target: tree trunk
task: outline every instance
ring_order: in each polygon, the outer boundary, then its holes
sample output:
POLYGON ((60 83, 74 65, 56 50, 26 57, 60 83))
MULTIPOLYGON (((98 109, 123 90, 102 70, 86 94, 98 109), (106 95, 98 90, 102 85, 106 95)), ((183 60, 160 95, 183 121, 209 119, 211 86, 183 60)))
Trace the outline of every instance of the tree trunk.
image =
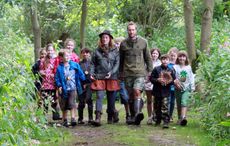
POLYGON ((205 8, 203 13, 202 15, 202 19, 201 36, 201 42, 200 47, 202 51, 207 51, 205 52, 209 53, 209 48, 211 37, 211 33, 212 21, 214 5, 214 0, 204 0, 204 8, 205 8))
POLYGON ((37 11, 37 7, 36 2, 34 6, 31 6, 31 18, 33 31, 34 37, 34 50, 35 62, 39 57, 39 51, 41 47, 41 31, 39 23, 37 11))
POLYGON ((186 45, 189 58, 192 64, 193 62, 196 58, 195 40, 194 29, 193 14, 192 9, 192 5, 190 1, 191 0, 184 0, 184 17, 185 23, 186 39, 186 45))
POLYGON ((87 12, 87 0, 82 0, 83 4, 82 2, 82 12, 81 17, 80 32, 80 47, 81 49, 85 47, 85 28, 86 24, 87 12))

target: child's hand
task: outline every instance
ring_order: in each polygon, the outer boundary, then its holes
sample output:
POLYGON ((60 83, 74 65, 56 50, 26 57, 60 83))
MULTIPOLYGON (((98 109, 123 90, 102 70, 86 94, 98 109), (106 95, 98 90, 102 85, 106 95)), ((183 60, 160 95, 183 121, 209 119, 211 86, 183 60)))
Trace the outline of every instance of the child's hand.
POLYGON ((62 87, 60 87, 58 88, 59 94, 62 94, 62 87))
POLYGON ((161 82, 161 85, 166 85, 166 81, 162 78, 158 78, 157 80, 160 84, 161 82))
POLYGON ((175 87, 179 90, 182 90, 182 87, 180 81, 177 79, 175 79, 174 82, 175 87))

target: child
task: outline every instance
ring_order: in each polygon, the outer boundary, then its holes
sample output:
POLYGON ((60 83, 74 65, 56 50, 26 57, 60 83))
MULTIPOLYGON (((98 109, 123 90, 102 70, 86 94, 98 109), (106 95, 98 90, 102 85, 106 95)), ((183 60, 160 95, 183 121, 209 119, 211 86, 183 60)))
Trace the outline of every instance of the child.
POLYGON ((185 126, 187 123, 186 114, 187 116, 187 103, 190 96, 190 93, 195 90, 194 77, 191 67, 189 64, 188 57, 187 53, 184 51, 179 51, 177 60, 176 61, 176 65, 174 65, 174 68, 176 72, 176 79, 174 82, 176 89, 175 93, 177 102, 178 114, 178 120, 180 125, 185 126))
POLYGON ((36 78, 36 79, 34 83, 36 88, 36 91, 40 97, 40 92, 39 92, 41 87, 42 79, 40 75, 39 74, 39 68, 41 61, 41 60, 45 58, 47 53, 46 54, 46 50, 45 48, 41 48, 39 52, 40 56, 40 57, 32 67, 32 71, 34 75, 36 78), (35 76, 38 75, 38 77, 35 76))
MULTIPOLYGON (((123 104, 124 104, 126 115, 126 123, 129 124, 129 122, 131 119, 129 111, 129 105, 128 101, 129 99, 128 92, 125 87, 124 78, 120 76, 119 79, 120 90, 118 91, 120 96, 121 102, 123 104)), ((114 39, 115 46, 116 46, 118 50, 119 52, 120 45, 123 40, 125 40, 125 38, 123 37, 118 37, 114 39)), ((117 114, 118 114, 117 110, 116 110, 114 115, 115 115, 113 120, 115 120, 112 122, 116 122, 114 123, 118 122, 119 119, 117 114)))
MULTIPOLYGON (((46 50, 47 54, 45 58, 42 59, 39 68, 39 72, 42 78, 41 93, 41 97, 45 108, 45 112, 48 113, 48 105, 47 100, 50 100, 51 102, 51 106, 54 110, 52 111, 53 115, 53 120, 59 120, 60 118, 60 116, 57 110, 57 98, 55 90, 54 75, 56 71, 55 64, 55 50, 53 44, 48 44, 46 48, 46 50)), ((40 105, 42 104, 41 102, 40 105)))
POLYGON ((55 76, 55 82, 61 96, 60 103, 61 111, 62 109, 63 126, 68 127, 67 115, 67 111, 70 110, 71 118, 71 126, 76 126, 76 119, 75 115, 76 109, 76 99, 77 93, 80 94, 82 93, 82 90, 80 82, 81 81, 85 80, 85 76, 80 67, 79 64, 72 61, 70 61, 70 54, 68 50, 64 50, 61 52, 59 52, 59 56, 60 58, 63 62, 58 66, 55 76))
POLYGON ((70 61, 71 59, 74 63, 75 62, 79 63, 80 61, 80 60, 79 56, 75 53, 74 54, 75 42, 73 39, 69 38, 67 39, 66 40, 64 43, 65 50, 66 49, 70 50, 70 61))
POLYGON ((84 124, 83 119, 83 111, 85 107, 86 102, 88 106, 88 124, 91 124, 93 120, 93 107, 92 92, 90 88, 91 79, 90 78, 90 73, 91 55, 91 51, 87 48, 85 48, 81 50, 81 54, 83 58, 81 62, 79 63, 84 73, 86 78, 86 82, 88 82, 84 85, 83 86, 83 92, 80 96, 79 94, 79 101, 78 112, 79 116, 78 120, 78 124, 84 124))
MULTIPOLYGON (((174 85, 171 85, 171 87, 169 99, 169 111, 170 121, 173 122, 173 114, 175 103, 175 89, 174 85)), ((170 61, 168 65, 170 68, 173 68, 174 64, 175 65, 177 57, 178 49, 176 47, 172 47, 168 52, 169 58, 170 56, 169 61, 170 61)))
POLYGON ((172 85, 175 78, 175 71, 172 69, 168 67, 169 57, 168 55, 162 55, 161 58, 161 65, 154 68, 151 74, 150 80, 153 84, 153 88, 152 92, 154 97, 155 97, 154 105, 156 112, 156 126, 160 125, 162 118, 164 122, 163 124, 163 128, 169 128, 169 122, 168 103, 168 98, 170 94, 170 86, 172 85))
MULTIPOLYGON (((149 81, 149 76, 147 76, 145 80, 145 91, 147 98, 147 106, 148 118, 147 123, 148 125, 152 125, 153 120, 155 120, 154 107, 153 101, 154 99, 152 95, 153 84, 149 81)), ((151 51, 151 55, 153 66, 154 69, 157 66, 161 65, 161 61, 159 59, 161 55, 160 50, 157 48, 153 48, 151 51)))

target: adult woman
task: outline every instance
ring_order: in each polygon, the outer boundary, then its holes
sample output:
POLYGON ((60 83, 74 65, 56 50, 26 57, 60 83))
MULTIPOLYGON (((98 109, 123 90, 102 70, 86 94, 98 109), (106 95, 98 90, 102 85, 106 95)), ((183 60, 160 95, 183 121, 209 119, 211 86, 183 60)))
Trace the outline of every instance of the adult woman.
POLYGON ((118 51, 114 46, 113 41, 113 37, 110 32, 110 31, 106 30, 99 34, 100 39, 98 47, 94 52, 92 56, 91 67, 90 74, 91 72, 91 80, 92 78, 93 82, 91 85, 91 89, 96 91, 97 98, 96 103, 96 118, 94 122, 92 124, 96 126, 100 126, 101 125, 102 103, 104 96, 105 91, 106 91, 107 99, 107 114, 108 112, 107 122, 110 124, 114 121, 118 120, 117 114, 115 112, 115 100, 116 96, 115 95, 115 91, 119 89, 119 84, 117 79, 117 73, 119 66, 119 55, 118 51))

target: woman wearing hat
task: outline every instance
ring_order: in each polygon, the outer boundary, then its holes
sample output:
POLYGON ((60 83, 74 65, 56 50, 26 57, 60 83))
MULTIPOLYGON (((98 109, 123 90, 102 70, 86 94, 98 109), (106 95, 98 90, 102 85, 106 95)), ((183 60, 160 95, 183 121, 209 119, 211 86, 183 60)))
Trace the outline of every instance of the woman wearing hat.
POLYGON ((91 68, 90 72, 91 74, 91 78, 93 81, 91 85, 91 89, 95 91, 96 91, 96 97, 97 95, 96 104, 96 118, 94 122, 92 124, 96 126, 100 126, 101 124, 101 119, 102 109, 103 99, 106 91, 107 99, 107 115, 108 113, 107 122, 110 124, 119 120, 118 118, 118 114, 115 110, 115 101, 116 97, 115 95, 116 91, 120 89, 118 81, 117 73, 119 66, 119 60, 120 60, 118 51, 114 45, 113 41, 113 37, 110 32, 111 31, 106 30, 99 34, 99 38, 100 36, 98 47, 94 52, 92 56, 91 68))

